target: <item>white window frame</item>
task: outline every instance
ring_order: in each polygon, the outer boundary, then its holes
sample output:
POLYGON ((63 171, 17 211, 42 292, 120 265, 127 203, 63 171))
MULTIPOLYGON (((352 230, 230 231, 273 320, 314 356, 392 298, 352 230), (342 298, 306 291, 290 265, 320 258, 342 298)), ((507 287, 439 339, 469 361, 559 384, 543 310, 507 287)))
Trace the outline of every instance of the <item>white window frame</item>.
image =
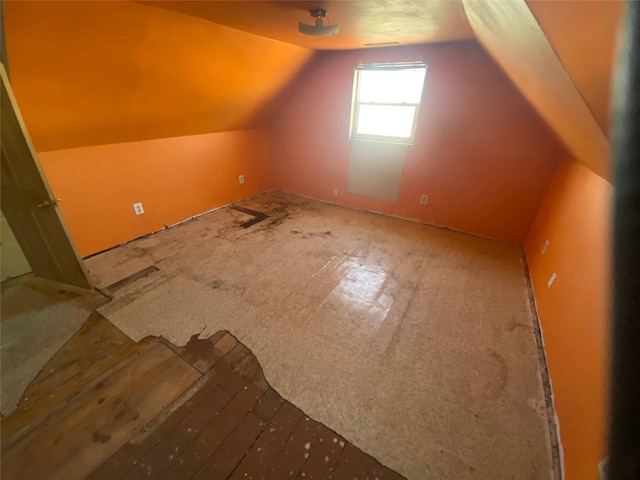
POLYGON ((426 82, 426 71, 427 65, 423 62, 413 62, 409 63, 360 64, 355 67, 353 89, 350 128, 350 140, 362 140, 413 145, 414 143, 422 96, 426 82), (425 79, 419 103, 392 103, 360 102, 359 98, 360 72, 364 70, 402 70, 405 69, 425 69, 425 79), (357 132, 359 105, 400 106, 411 106, 415 107, 411 134, 409 138, 403 137, 363 134, 357 132))

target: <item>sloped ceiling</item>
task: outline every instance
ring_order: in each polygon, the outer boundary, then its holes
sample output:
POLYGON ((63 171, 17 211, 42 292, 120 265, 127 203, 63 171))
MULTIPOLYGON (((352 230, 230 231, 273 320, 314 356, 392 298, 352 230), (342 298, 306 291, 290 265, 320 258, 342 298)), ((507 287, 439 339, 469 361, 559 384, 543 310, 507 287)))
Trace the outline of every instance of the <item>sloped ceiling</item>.
POLYGON ((362 48, 366 44, 386 42, 425 43, 477 38, 579 161, 607 180, 611 177, 608 138, 609 94, 617 33, 625 1, 548 1, 518 0, 488 2, 476 0, 444 1, 411 0, 321 1, 222 1, 160 0, 132 2, 40 2, 4 1, 8 53, 14 89, 37 149, 42 151, 82 146, 239 129, 262 125, 270 106, 312 57, 314 50, 362 48), (342 23, 340 34, 328 37, 308 37, 297 32, 297 21, 312 23, 307 11, 317 6, 327 9, 331 23, 342 23))
POLYGON ((477 38, 553 129, 571 153, 593 171, 607 180, 611 180, 610 146, 606 136, 607 129, 608 89, 612 72, 612 61, 621 9, 618 2, 600 2, 597 8, 589 8, 587 2, 551 2, 554 6, 563 5, 561 9, 550 11, 531 2, 540 19, 540 23, 524 0, 514 0, 507 2, 487 2, 475 0, 463 0, 464 7, 477 38), (597 27, 600 35, 589 38, 590 25, 608 21, 605 27, 597 27), (593 61, 590 56, 599 52, 601 59, 593 61), (555 15, 563 15, 563 20, 549 19, 555 15), (603 17, 599 16, 602 11, 609 12, 603 17), (547 28, 547 37, 541 24, 547 28))
POLYGON ((311 50, 269 39, 191 17, 130 2, 35 2, 9 1, 4 3, 6 39, 12 84, 24 118, 37 150, 43 151, 249 128, 259 122, 263 112, 313 55, 311 50))
POLYGON ((610 118, 609 101, 617 35, 623 11, 624 2, 615 0, 599 1, 556 1, 552 2, 528 0, 527 4, 562 63, 570 74, 573 81, 601 129, 608 137, 610 118))
POLYGON ((611 180, 610 146, 608 141, 609 97, 616 40, 624 4, 624 0, 556 1, 523 0, 495 1, 477 0, 445 1, 374 0, 364 1, 221 1, 208 2, 188 0, 147 1, 143 3, 193 16, 304 47, 322 50, 362 48, 373 43, 396 42, 400 44, 423 43, 468 39, 475 36, 552 128, 573 156, 603 178, 611 180), (296 32, 297 21, 312 23, 307 11, 315 6, 327 9, 332 23, 341 22, 341 33, 328 37, 309 37, 296 32))
POLYGON ((319 50, 352 49, 364 48, 368 44, 395 42, 402 44, 416 44, 469 39, 474 37, 460 0, 437 1, 413 0, 396 0, 280 1, 232 1, 148 0, 141 3, 190 15, 210 21, 303 47, 319 50), (330 23, 341 23, 340 34, 324 37, 307 36, 298 32, 298 22, 313 24, 308 10, 320 7, 326 9, 330 23))

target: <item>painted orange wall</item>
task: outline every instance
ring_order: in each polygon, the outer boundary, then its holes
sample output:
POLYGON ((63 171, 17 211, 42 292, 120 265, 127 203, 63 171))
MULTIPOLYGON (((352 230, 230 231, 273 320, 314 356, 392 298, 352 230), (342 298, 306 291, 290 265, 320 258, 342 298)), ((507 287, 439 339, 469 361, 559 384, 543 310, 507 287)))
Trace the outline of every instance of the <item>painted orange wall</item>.
POLYGON ((86 256, 183 220, 199 213, 260 193, 270 187, 267 136, 263 129, 217 133, 126 143, 86 147, 48 152, 38 155, 56 197, 61 198, 61 210, 81 255, 86 256), (145 211, 144 215, 135 216, 132 205, 141 201, 145 211), (245 183, 240 185, 238 179, 239 174, 245 175, 245 183))
POLYGON ((264 123, 264 111, 276 95, 296 74, 314 53, 310 50, 162 9, 127 1, 50 1, 3 1, 9 65, 15 94, 37 151, 45 151, 261 127, 264 123))
POLYGON ((542 329, 565 461, 565 479, 570 480, 598 480, 597 464, 605 455, 608 334, 610 323, 610 227, 613 189, 611 185, 576 161, 569 158, 562 163, 551 184, 525 243, 525 248, 542 329), (546 283, 555 271, 557 278, 549 289, 546 283), (540 253, 545 240, 550 240, 545 254, 540 253))
POLYGON ((11 78, 19 106, 54 193, 62 199, 61 208, 81 255, 85 256, 217 207, 245 198, 270 188, 266 132, 250 129, 265 124, 280 99, 283 88, 297 76, 314 53, 309 50, 170 11, 128 1, 92 2, 29 1, 3 1, 11 78), (143 202, 145 215, 134 216, 132 203, 143 202), (240 186, 237 175, 244 174, 247 182, 240 186))
POLYGON ((361 209, 377 211, 518 243, 523 242, 553 173, 564 151, 552 133, 482 48, 474 41, 446 44, 321 53, 303 78, 293 86, 287 101, 275 118, 270 129, 270 140, 274 187, 286 191, 361 209), (394 203, 347 194, 351 145, 348 139, 354 66, 359 63, 424 60, 428 66, 426 83, 414 147, 410 148, 406 161, 398 202, 394 203), (429 194, 429 203, 425 206, 418 204, 421 194, 429 194), (339 189, 339 196, 333 196, 333 188, 339 189))

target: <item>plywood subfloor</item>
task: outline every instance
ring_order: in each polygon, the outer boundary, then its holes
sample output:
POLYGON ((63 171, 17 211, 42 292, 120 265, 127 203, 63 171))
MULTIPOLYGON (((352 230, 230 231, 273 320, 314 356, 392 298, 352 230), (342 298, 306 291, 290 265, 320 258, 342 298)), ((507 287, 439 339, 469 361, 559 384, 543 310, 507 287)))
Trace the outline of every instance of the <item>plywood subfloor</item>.
POLYGON ((144 238, 90 259, 87 266, 99 285, 106 287, 153 265, 159 269, 112 292, 115 299, 99 311, 136 341, 148 335, 163 336, 176 345, 185 345, 194 334, 205 338, 220 330, 228 330, 258 356, 269 384, 292 403, 396 471, 411 479, 547 479, 551 477, 550 449, 544 398, 521 247, 381 216, 358 212, 272 191, 240 204, 244 208, 264 213, 269 217, 244 229, 253 216, 235 209, 222 209, 184 225, 144 238))

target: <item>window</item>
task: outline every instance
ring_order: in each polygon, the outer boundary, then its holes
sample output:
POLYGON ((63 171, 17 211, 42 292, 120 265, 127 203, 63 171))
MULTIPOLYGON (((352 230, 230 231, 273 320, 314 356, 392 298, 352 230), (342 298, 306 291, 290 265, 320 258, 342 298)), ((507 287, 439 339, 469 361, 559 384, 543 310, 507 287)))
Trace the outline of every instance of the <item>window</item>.
POLYGON ((409 64, 373 64, 357 66, 355 71, 350 138, 357 139, 412 144, 414 139, 419 107, 426 73, 426 66, 423 62, 409 64))

